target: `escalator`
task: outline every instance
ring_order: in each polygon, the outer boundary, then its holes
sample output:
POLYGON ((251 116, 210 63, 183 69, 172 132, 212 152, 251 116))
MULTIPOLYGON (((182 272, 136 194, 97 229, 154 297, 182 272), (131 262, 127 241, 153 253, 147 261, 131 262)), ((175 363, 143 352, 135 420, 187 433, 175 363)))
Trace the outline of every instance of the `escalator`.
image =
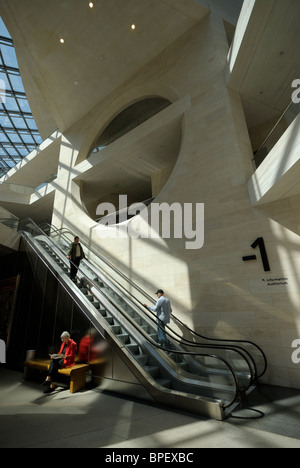
MULTIPOLYGON (((173 325, 167 326, 168 331, 179 339, 181 343, 185 343, 189 346, 200 346, 218 349, 218 353, 226 359, 228 350, 233 347, 244 354, 245 359, 249 361, 249 365, 252 371, 251 379, 251 383, 255 383, 260 378, 264 375, 267 369, 267 361, 264 353, 261 348, 252 342, 244 340, 214 339, 206 337, 197 333, 191 329, 173 314, 172 317, 173 325), (180 330, 180 336, 174 329, 180 330)), ((83 242, 81 242, 89 256, 89 262, 85 264, 91 274, 95 273, 107 283, 114 284, 118 292, 120 301, 129 300, 135 304, 138 308, 139 314, 145 315, 145 309, 142 307, 146 299, 150 304, 155 304, 155 300, 122 272, 119 270, 98 252, 83 242)), ((67 251, 73 239, 72 233, 66 229, 59 230, 53 226, 47 224, 40 227, 58 245, 63 252, 67 251)), ((152 313, 152 317, 156 321, 155 313, 152 313)), ((110 291, 108 286, 107 292, 110 291)))
POLYGON ((19 226, 19 231, 26 242, 62 285, 66 291, 79 306, 82 312, 105 339, 112 349, 109 366, 110 370, 103 378, 101 389, 121 393, 221 420, 225 419, 239 401, 242 394, 251 390, 266 370, 266 362, 263 352, 252 342, 213 340, 207 339, 196 334, 175 317, 172 324, 167 328, 169 347, 165 352, 158 343, 156 317, 142 306, 141 298, 150 300, 149 296, 136 285, 128 287, 128 282, 132 282, 96 252, 84 245, 90 261, 83 261, 78 272, 76 283, 72 282, 69 276, 69 261, 65 258, 72 238, 67 230, 60 231, 51 226, 38 227, 30 220, 23 220, 19 226), (180 334, 173 326, 174 322, 185 332, 180 334))

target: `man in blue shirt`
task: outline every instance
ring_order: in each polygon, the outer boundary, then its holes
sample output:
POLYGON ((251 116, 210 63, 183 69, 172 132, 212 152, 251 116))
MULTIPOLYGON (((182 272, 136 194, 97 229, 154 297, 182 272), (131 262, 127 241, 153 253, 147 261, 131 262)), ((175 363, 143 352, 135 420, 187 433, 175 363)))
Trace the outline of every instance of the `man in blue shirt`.
POLYGON ((145 304, 145 307, 149 310, 155 312, 157 315, 157 322, 159 326, 158 329, 158 342, 162 345, 164 349, 169 349, 169 343, 165 332, 165 328, 166 324, 170 323, 170 319, 172 311, 170 300, 165 297, 163 289, 159 289, 156 293, 158 297, 157 305, 153 308, 145 304))

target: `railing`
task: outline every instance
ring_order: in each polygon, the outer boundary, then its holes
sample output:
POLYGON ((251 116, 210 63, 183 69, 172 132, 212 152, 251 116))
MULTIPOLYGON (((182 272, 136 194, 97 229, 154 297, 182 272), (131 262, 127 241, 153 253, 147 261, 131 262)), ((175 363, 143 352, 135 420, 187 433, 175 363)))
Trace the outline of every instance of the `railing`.
POLYGON ((264 141, 263 143, 255 154, 253 160, 256 170, 274 147, 285 132, 299 114, 300 112, 300 105, 292 101, 288 106, 264 141))

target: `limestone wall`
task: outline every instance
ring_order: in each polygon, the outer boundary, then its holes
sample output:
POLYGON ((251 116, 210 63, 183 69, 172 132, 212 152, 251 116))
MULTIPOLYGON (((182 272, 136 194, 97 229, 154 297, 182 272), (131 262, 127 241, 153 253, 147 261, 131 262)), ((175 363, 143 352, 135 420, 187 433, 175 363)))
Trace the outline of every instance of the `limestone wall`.
MULTIPOLYGON (((53 217, 53 224, 59 227, 67 227, 105 255, 152 295, 158 287, 164 288, 174 307, 174 313, 195 329, 210 336, 253 340, 265 350, 270 366, 264 381, 274 384, 300 387, 299 369, 291 360, 291 342, 300 336, 299 301, 299 223, 295 222, 291 228, 291 220, 297 212, 297 200, 289 199, 275 206, 255 208, 251 205, 246 183, 253 174, 252 151, 239 94, 227 88, 224 71, 228 52, 228 45, 223 22, 211 14, 101 103, 96 104, 93 110, 63 135, 61 148, 53 217), (81 200, 80 185, 73 180, 78 176, 78 164, 84 161, 97 138, 113 117, 135 101, 151 95, 165 97, 175 103, 185 97, 189 103, 182 115, 182 142, 176 165, 165 186, 156 198, 156 202, 205 203, 205 245, 200 250, 186 250, 185 239, 102 239, 94 221, 88 217, 81 200), (259 237, 263 237, 271 269, 265 273, 258 249, 253 250, 250 245, 259 237), (242 256, 257 254, 257 261, 243 262, 242 256)), ((131 133, 123 137, 123 143, 130 146, 131 133)), ((153 121, 153 126, 159 123, 159 114, 153 121)), ((116 167, 112 166, 112 179, 116 167)), ((148 227, 141 224, 142 231, 148 227)))

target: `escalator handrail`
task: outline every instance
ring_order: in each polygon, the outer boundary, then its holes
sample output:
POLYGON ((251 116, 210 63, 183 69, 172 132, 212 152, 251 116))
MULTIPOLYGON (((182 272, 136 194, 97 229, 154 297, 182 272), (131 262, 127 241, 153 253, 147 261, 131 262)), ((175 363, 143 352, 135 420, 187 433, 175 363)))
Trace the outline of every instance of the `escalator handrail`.
MULTIPOLYGON (((232 351, 240 355, 246 363, 249 370, 251 376, 251 380, 248 387, 255 381, 257 373, 256 365, 251 356, 248 352, 241 347, 235 346, 231 346, 217 345, 201 343, 193 342, 182 337, 170 327, 167 326, 165 331, 168 336, 177 342, 180 346, 184 345, 188 346, 192 348, 203 348, 222 349, 228 351, 232 351), (248 360, 243 353, 246 353, 252 362, 255 371, 255 375, 253 375, 252 368, 248 360), (171 331, 172 335, 170 335, 169 330, 171 331)), ((99 278, 100 278, 102 282, 106 283, 107 287, 114 292, 118 292, 117 288, 113 285, 108 282, 104 275, 100 274, 99 278)), ((157 323, 157 317, 153 311, 147 310, 152 316, 147 316, 150 321, 157 327, 161 328, 157 323)), ((88 268, 92 269, 94 274, 99 275, 99 273, 93 266, 88 264, 88 268)), ((126 300, 122 298, 127 304, 133 306, 126 300)), ((97 287, 94 282, 92 282, 94 287, 97 287)), ((109 296, 107 300, 112 300, 109 296)), ((114 303, 115 307, 119 306, 114 303)), ((143 313, 145 309, 143 306, 143 313)), ((141 310, 139 307, 139 313, 141 310)), ((135 298, 137 301, 139 300, 135 298)))
MULTIPOLYGON (((169 349, 165 349, 149 337, 145 331, 135 322, 133 318, 128 315, 120 306, 115 304, 116 303, 111 303, 110 299, 104 298, 106 304, 102 304, 104 308, 108 308, 112 306, 124 317, 126 321, 130 323, 138 333, 138 334, 143 336, 149 344, 165 352, 171 352, 178 355, 184 355, 206 357, 212 358, 222 362, 231 372, 234 376, 234 379, 238 387, 240 396, 240 391, 238 379, 235 372, 230 363, 220 356, 214 354, 200 353, 192 351, 182 351, 169 349)), ((197 386, 197 383, 189 383, 189 385, 197 386)), ((88 282, 94 284, 93 280, 87 279, 88 282)), ((102 300, 97 298, 100 302, 102 300)), ((178 375, 178 381, 180 378, 178 375)), ((233 403, 231 402, 229 406, 233 403)), ((102 291, 100 294, 102 295, 102 291)))
MULTIPOLYGON (((233 377, 235 385, 234 397, 230 403, 224 404, 223 402, 223 408, 226 409, 233 405, 237 401, 240 396, 240 393, 238 379, 232 366, 224 359, 219 356, 211 354, 201 354, 201 353, 178 351, 177 354, 184 355, 207 357, 219 360, 228 368, 233 377)), ((47 267, 56 278, 57 280, 64 289, 84 314, 86 317, 86 313, 82 307, 78 302, 70 293, 65 285, 57 275, 57 271, 53 272, 47 263, 43 259, 35 245, 28 236, 28 232, 24 230, 18 230, 22 236, 29 244, 32 247, 39 258, 47 267)), ((146 337, 147 341, 152 345, 154 344, 156 348, 163 350, 163 348, 156 343, 152 343, 149 339, 149 337, 146 337)), ((138 333, 137 324, 133 324, 138 333)), ((46 235, 42 230, 40 235, 46 235)), ((32 220, 30 218, 30 222, 34 224, 38 228, 32 220)), ((125 319, 127 318, 122 314, 125 319)), ((89 321, 91 319, 88 317, 89 321)))
MULTIPOLYGON (((211 341, 217 341, 228 343, 246 343, 251 345, 257 348, 261 353, 263 358, 264 364, 263 370, 258 376, 257 374, 257 378, 260 378, 266 373, 268 364, 267 361, 266 356, 262 349, 255 343, 248 340, 240 340, 220 339, 214 338, 204 337, 190 328, 179 319, 177 319, 179 318, 174 316, 174 318, 180 325, 185 327, 186 329, 197 337, 211 341)), ((247 352, 247 349, 243 351, 247 352)), ((257 368, 256 364, 255 365, 257 368)))
MULTIPOLYGON (((168 331, 169 330, 164 330, 168 337, 175 341, 180 346, 186 345, 192 348, 210 348, 215 350, 220 349, 224 349, 227 351, 232 351, 237 354, 239 354, 246 363, 251 377, 248 388, 250 388, 251 384, 255 381, 255 377, 253 375, 252 369, 250 364, 244 355, 240 350, 245 351, 241 348, 235 347, 231 347, 227 346, 226 349, 224 346, 218 345, 215 346, 211 344, 202 344, 188 341, 184 343, 182 339, 174 330, 170 329, 173 334, 172 336, 168 331)), ((149 316, 148 318, 156 328, 164 329, 157 323, 157 319, 154 313, 152 312, 153 316, 149 316)), ((115 308, 120 309, 121 306, 114 301, 114 299, 108 296, 102 291, 100 292, 111 302, 112 302, 115 308)), ((143 335, 148 337, 147 338, 149 342, 149 338, 145 331, 137 324, 143 335)), ((97 289, 98 285, 92 280, 88 280, 92 285, 94 287, 97 289)), ((176 350, 169 349, 166 351, 176 354, 176 350)), ((128 316, 128 320, 132 322, 133 321, 132 317, 128 316)), ((112 288, 110 284, 106 283, 108 288, 112 288)), ((156 343, 150 338, 151 342, 156 345, 156 343)), ((101 281, 105 281, 101 275, 101 281)), ((126 301, 127 305, 133 306, 126 301)))
MULTIPOLYGON (((173 314, 172 313, 172 317, 182 326, 190 333, 202 339, 210 341, 214 341, 224 343, 226 347, 228 343, 247 344, 252 346, 256 348, 261 354, 263 358, 264 364, 262 372, 256 378, 260 378, 266 373, 267 367, 267 361, 266 356, 263 350, 255 343, 251 341, 247 340, 233 340, 217 338, 212 338, 204 336, 196 332, 189 327, 173 314)), ((116 273, 120 276, 126 281, 130 284, 153 304, 155 304, 155 300, 151 296, 132 280, 129 278, 122 272, 104 257, 83 241, 82 244, 97 257, 116 273)), ((72 236, 72 232, 67 228, 59 229, 53 225, 46 223, 44 225, 48 227, 59 235, 64 236, 65 240, 69 242, 69 241, 63 233, 62 230, 68 233, 72 236)), ((249 354, 248 351, 243 348, 245 352, 249 354)), ((252 356, 252 361, 255 362, 255 361, 252 356)), ((141 304, 142 304, 139 300, 135 298, 141 304)), ((133 297, 135 295, 131 294, 133 297)), ((122 285, 119 286, 123 287, 122 285)))

